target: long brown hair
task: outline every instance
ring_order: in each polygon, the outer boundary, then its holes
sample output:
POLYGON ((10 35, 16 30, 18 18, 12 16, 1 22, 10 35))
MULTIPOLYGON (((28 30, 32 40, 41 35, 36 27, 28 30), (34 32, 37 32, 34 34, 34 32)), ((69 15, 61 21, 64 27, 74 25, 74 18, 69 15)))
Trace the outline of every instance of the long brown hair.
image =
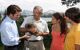
POLYGON ((53 14, 53 18, 54 17, 58 20, 60 20, 60 23, 61 35, 64 34, 68 33, 67 32, 67 25, 65 20, 63 16, 65 15, 62 13, 57 12, 53 14))

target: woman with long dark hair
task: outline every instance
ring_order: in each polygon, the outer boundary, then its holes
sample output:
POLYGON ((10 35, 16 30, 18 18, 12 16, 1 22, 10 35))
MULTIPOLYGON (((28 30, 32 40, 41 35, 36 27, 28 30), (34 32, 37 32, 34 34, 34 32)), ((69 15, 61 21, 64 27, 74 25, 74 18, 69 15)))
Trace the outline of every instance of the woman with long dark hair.
POLYGON ((64 42, 65 36, 67 32, 67 27, 65 19, 63 17, 64 15, 60 13, 57 12, 53 14, 52 19, 52 30, 51 34, 52 36, 52 40, 50 50, 63 50, 64 48, 64 42))

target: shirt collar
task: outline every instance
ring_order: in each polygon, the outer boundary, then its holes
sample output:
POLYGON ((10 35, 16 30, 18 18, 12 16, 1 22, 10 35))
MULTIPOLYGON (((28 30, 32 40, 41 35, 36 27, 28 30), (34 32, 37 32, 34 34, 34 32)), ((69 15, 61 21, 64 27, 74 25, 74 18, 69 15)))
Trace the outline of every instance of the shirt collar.
MULTIPOLYGON (((42 22, 42 19, 40 18, 41 19, 36 22, 42 22)), ((33 16, 33 20, 35 21, 37 20, 35 20, 33 16)))
POLYGON ((12 19, 8 16, 6 16, 7 20, 12 23, 16 21, 12 19))

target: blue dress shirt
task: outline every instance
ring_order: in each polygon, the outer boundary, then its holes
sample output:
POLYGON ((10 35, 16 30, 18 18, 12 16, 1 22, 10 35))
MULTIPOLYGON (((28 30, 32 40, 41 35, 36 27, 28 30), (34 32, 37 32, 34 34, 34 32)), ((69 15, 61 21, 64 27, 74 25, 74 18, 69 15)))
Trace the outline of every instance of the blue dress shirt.
POLYGON ((0 31, 1 29, 0 33, 1 31, 1 40, 3 44, 7 46, 12 46, 20 44, 19 43, 19 36, 18 31, 15 20, 12 20, 10 17, 6 16, 6 18, 2 21, 0 31))

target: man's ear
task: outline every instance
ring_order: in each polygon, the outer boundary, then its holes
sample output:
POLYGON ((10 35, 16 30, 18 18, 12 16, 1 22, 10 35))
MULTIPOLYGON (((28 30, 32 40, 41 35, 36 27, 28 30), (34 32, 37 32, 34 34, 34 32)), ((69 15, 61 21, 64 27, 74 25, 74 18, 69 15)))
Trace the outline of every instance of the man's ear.
POLYGON ((65 19, 70 20, 69 17, 65 16, 64 17, 65 19))
POLYGON ((70 19, 66 16, 63 17, 67 20, 68 20, 70 19))
POLYGON ((58 19, 58 22, 60 22, 60 19, 58 19))
POLYGON ((65 19, 68 17, 64 16, 65 19))

